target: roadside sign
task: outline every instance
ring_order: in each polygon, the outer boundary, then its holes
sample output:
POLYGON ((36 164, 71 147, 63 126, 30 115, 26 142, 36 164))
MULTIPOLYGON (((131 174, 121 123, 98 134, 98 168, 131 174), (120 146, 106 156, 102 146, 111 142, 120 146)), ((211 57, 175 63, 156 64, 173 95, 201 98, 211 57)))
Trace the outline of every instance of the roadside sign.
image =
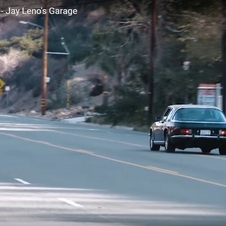
POLYGON ((10 86, 5 86, 5 91, 10 91, 10 86))
POLYGON ((5 83, 1 78, 0 80, 0 88, 2 88, 5 84, 5 83))
POLYGON ((216 106, 217 99, 216 96, 216 84, 199 84, 198 91, 197 104, 203 105, 207 105, 216 106))
POLYGON ((4 90, 0 89, 0 95, 2 95, 3 91, 4 90))
POLYGON ((50 81, 50 77, 46 77, 45 79, 46 83, 49 83, 50 81))

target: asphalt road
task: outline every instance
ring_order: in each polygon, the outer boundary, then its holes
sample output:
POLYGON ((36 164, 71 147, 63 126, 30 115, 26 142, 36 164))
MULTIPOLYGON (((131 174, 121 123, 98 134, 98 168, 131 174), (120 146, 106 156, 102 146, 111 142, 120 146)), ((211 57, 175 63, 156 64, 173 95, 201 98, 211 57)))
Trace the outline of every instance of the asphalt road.
POLYGON ((140 226, 191 226, 196 225, 205 226, 226 226, 226 157, 219 156, 217 150, 209 155, 204 155, 197 149, 193 149, 171 153, 149 151, 147 134, 127 130, 113 129, 81 124, 72 125, 59 122, 15 116, 0 115, 0 142, 1 146, 0 157, 0 225, 19 225, 28 226, 50 225, 107 226, 123 225, 140 226))

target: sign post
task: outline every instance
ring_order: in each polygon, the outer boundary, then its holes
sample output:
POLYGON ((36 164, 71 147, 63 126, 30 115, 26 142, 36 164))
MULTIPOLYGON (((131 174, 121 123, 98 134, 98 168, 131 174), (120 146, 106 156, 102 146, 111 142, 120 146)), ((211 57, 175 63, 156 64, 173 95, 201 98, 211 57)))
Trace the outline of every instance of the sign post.
POLYGON ((67 80, 66 85, 67 89, 66 87, 67 91, 67 95, 66 104, 66 108, 69 109, 70 105, 70 80, 67 80))
POLYGON ((223 98, 221 94, 222 90, 222 87, 220 83, 217 83, 216 86, 216 106, 222 110, 223 110, 223 101, 222 103, 223 99, 223 98))
POLYGON ((10 86, 5 86, 6 96, 7 108, 9 104, 9 96, 10 86))

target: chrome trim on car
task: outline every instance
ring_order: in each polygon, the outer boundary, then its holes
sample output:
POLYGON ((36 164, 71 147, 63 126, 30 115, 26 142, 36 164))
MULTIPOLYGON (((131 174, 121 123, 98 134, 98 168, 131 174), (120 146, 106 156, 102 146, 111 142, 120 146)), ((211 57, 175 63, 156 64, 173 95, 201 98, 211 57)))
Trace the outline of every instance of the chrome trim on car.
POLYGON ((209 136, 195 135, 174 135, 170 137, 173 138, 203 138, 218 139, 226 139, 226 137, 222 136, 209 136))
POLYGON ((209 121, 211 122, 207 121, 209 122, 205 121, 189 121, 183 120, 185 121, 181 120, 178 120, 172 119, 171 122, 184 123, 190 123, 201 124, 199 123, 208 124, 226 124, 226 120, 225 122, 213 122, 209 121))

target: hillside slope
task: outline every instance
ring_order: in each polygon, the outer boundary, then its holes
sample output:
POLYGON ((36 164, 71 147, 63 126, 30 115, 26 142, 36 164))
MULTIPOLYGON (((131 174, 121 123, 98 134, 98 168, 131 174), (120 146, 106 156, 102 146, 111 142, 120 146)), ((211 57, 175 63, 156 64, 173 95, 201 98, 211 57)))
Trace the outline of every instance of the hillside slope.
MULTIPOLYGON (((60 44, 60 39, 63 36, 71 54, 68 58, 64 56, 48 55, 48 74, 50 81, 47 86, 47 110, 67 107, 67 98, 70 97, 70 106, 78 106, 87 105, 91 106, 100 105, 103 98, 101 94, 94 98, 89 95, 98 80, 102 80, 103 73, 97 66, 85 68, 83 60, 87 55, 81 55, 88 46, 84 46, 84 39, 81 44, 81 39, 86 38, 88 44, 91 25, 96 22, 102 17, 103 13, 98 6, 92 5, 83 10, 78 16, 69 17, 61 16, 54 17, 50 16, 49 34, 48 47, 49 51, 65 51, 60 44), (67 80, 70 80, 70 87, 66 88, 67 80)), ((41 82, 42 72, 42 29, 36 28, 29 25, 19 24, 18 21, 23 20, 29 21, 33 23, 40 24, 44 21, 42 16, 21 16, 17 17, 1 15, 0 22, 0 61, 1 77, 5 82, 11 88, 9 92, 4 92, 1 96, 0 109, 12 112, 29 111, 34 110, 39 112, 41 110, 40 103, 42 86, 41 82)))

